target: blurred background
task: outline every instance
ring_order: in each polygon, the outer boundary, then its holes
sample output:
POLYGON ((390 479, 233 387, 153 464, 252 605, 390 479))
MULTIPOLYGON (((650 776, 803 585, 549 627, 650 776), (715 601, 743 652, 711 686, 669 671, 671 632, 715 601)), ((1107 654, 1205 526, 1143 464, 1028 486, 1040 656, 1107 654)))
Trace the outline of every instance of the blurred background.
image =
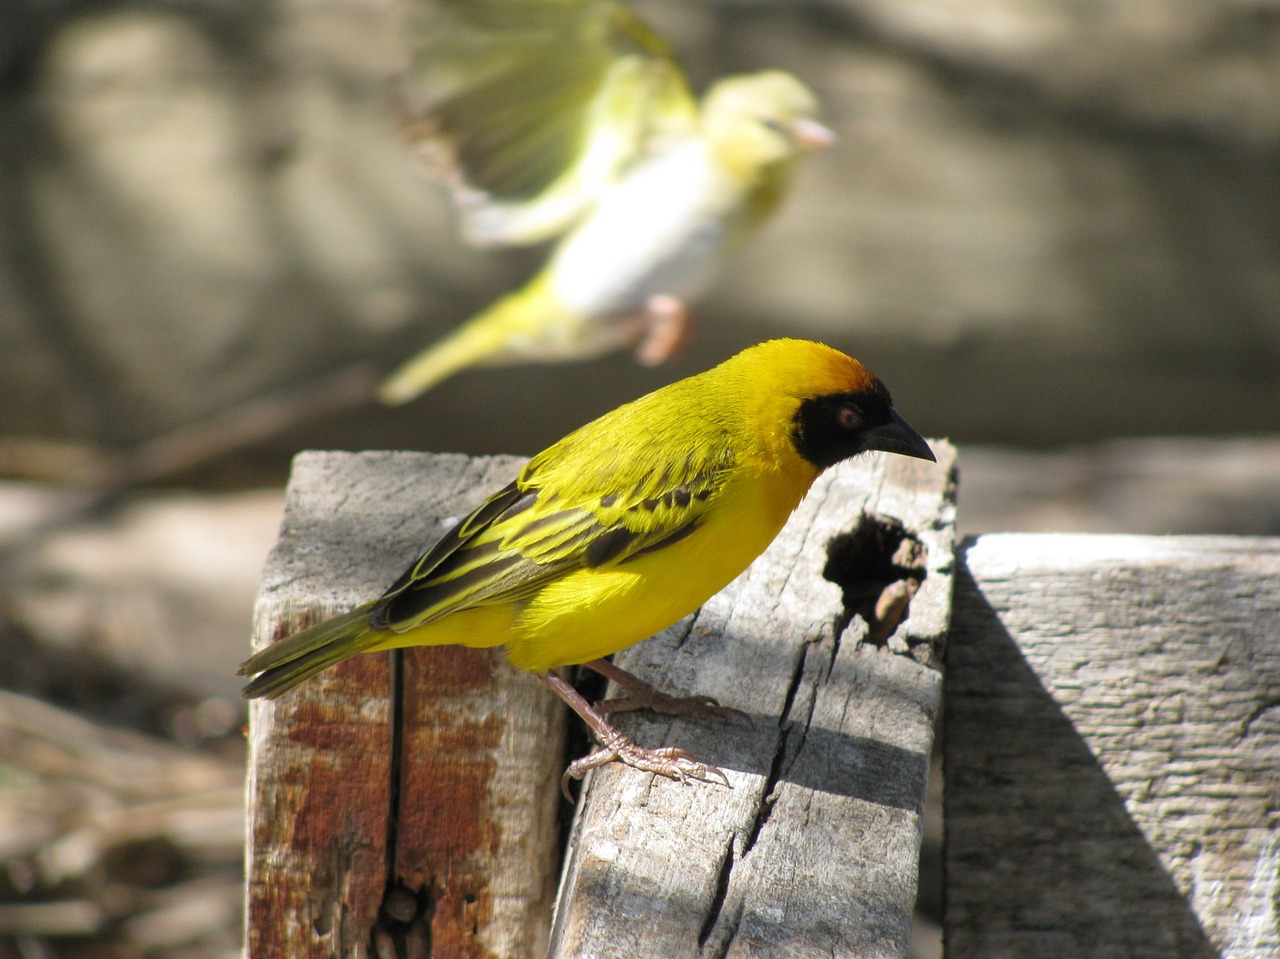
MULTIPOLYGON (((447 200, 398 139, 385 89, 405 58, 400 0, 8 0, 0 9, 0 956, 229 957, 239 952, 242 735, 235 665, 245 654, 256 575, 275 535, 290 456, 303 447, 530 453, 604 410, 773 335, 819 337, 860 357, 891 385, 898 406, 923 433, 960 444, 960 525, 965 532, 1026 529, 1278 534, 1280 519, 1280 2, 1249 0, 645 0, 633 6, 672 42, 697 87, 722 74, 771 66, 791 70, 819 91, 840 145, 805 162, 782 214, 744 250, 699 307, 695 341, 674 365, 647 370, 621 354, 588 364, 467 371, 405 408, 389 410, 362 400, 369 381, 531 274, 541 251, 479 252, 460 243, 447 200)), ((926 933, 920 955, 939 954, 926 933)))

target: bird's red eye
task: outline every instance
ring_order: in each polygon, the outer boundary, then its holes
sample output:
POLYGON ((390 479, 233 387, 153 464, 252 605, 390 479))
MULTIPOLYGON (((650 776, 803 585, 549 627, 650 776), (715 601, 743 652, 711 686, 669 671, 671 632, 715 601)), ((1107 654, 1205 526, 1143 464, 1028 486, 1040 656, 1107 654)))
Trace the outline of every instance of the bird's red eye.
POLYGON ((855 409, 849 406, 842 406, 837 413, 837 422, 840 427, 845 430, 852 431, 858 429, 862 424, 862 418, 859 412, 855 409))

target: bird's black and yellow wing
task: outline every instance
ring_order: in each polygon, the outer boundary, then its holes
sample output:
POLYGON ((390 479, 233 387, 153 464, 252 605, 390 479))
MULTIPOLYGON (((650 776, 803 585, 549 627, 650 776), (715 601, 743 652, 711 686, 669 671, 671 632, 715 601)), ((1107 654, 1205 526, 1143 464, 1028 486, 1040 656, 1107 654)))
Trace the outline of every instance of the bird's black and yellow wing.
POLYGON ((683 460, 632 476, 621 475, 611 464, 623 462, 603 452, 569 489, 562 484, 544 485, 546 468, 563 465, 542 455, 529 463, 518 479, 496 494, 425 552, 373 606, 369 622, 373 629, 400 631, 411 629, 463 609, 525 601, 545 584, 573 571, 624 564, 684 538, 697 530, 733 464, 730 448, 714 444, 691 451, 683 460))

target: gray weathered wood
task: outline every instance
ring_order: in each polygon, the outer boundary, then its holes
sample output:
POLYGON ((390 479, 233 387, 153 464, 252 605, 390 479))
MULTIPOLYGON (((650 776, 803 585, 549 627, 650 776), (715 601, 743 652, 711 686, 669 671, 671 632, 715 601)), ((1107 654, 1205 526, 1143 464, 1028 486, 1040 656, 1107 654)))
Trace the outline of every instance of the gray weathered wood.
POLYGON ((724 769, 733 787, 671 782, 615 765, 593 773, 573 831, 557 905, 551 954, 558 957, 813 956, 905 956, 915 894, 923 799, 941 679, 936 666, 948 624, 953 556, 955 453, 948 443, 935 443, 940 465, 891 456, 867 457, 840 465, 821 478, 778 539, 750 569, 692 617, 618 656, 619 662, 669 692, 708 694, 752 717, 750 728, 725 722, 624 716, 618 722, 644 745, 677 745, 724 769), (896 517, 923 549, 914 557, 899 549, 898 559, 916 572, 871 573, 866 562, 831 563, 843 588, 823 576, 845 533, 872 528, 886 517, 896 517), (851 614, 861 588, 890 622, 885 627, 851 614), (894 629, 911 575, 924 576, 901 627, 894 629))
POLYGON ((1271 959, 1280 954, 1280 539, 992 534, 966 544, 957 576, 954 628, 948 645, 944 767, 946 776, 946 947, 948 959, 1097 957, 1271 959))
MULTIPOLYGON (((389 654, 365 654, 329 670, 273 703, 255 702, 251 712, 246 950, 249 957, 308 957, 380 954, 425 955, 428 940, 434 956, 537 956, 545 947, 556 863, 558 778, 563 766, 563 715, 558 703, 530 676, 508 667, 497 652, 446 648, 407 650, 403 657, 403 739, 397 829, 391 831, 389 654)), ((279 542, 267 561, 256 611, 255 647, 307 622, 341 612, 382 592, 429 541, 513 476, 520 460, 399 453, 308 453, 295 460, 279 542)))

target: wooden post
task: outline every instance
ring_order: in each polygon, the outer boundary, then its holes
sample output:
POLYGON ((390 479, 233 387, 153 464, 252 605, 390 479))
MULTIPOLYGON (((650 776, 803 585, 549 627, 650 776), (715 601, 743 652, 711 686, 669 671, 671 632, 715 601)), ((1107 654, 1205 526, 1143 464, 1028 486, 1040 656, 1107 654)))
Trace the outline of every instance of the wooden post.
POLYGON ((955 625, 948 647, 945 732, 945 932, 947 959, 1130 957, 1134 959, 1275 959, 1280 948, 1280 539, 1048 535, 992 535, 966 543, 957 577, 955 625))
MULTIPOLYGON (((507 666, 499 652, 444 648, 355 657, 274 702, 254 702, 251 713, 246 951, 249 957, 534 956, 545 950, 557 854, 558 781, 563 764, 563 710, 536 680, 507 666)), ((306 453, 295 460, 280 538, 266 565, 255 616, 255 646, 379 595, 444 527, 510 479, 521 460, 397 453, 306 453)))
POLYGON ((619 662, 667 692, 707 694, 750 715, 750 726, 704 719, 675 721, 638 714, 619 717, 619 724, 644 745, 677 745, 724 769, 733 787, 672 782, 614 765, 593 773, 574 827, 558 900, 550 954, 559 957, 875 957, 906 956, 916 886, 922 813, 933 728, 941 685, 938 663, 948 626, 953 561, 955 453, 947 443, 934 443, 939 465, 890 456, 866 457, 840 465, 822 477, 776 542, 747 572, 691 618, 618 656, 619 662))

